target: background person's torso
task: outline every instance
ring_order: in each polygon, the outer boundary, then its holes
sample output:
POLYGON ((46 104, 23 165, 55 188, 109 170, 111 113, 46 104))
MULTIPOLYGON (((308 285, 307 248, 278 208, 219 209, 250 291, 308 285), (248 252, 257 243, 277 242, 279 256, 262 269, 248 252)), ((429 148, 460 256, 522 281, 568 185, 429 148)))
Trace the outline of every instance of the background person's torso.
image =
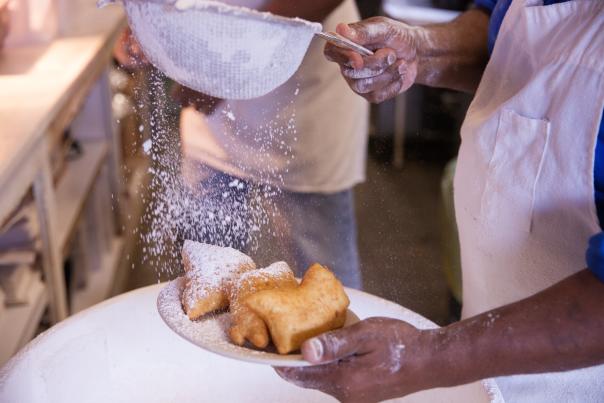
MULTIPOLYGON (((351 91, 341 77, 336 65, 327 61, 323 55, 323 42, 315 38, 299 70, 288 82, 264 97, 245 101, 229 101, 222 103, 212 115, 206 118, 190 108, 184 110, 181 117, 181 128, 185 156, 227 173, 256 181, 266 181, 292 191, 330 193, 347 189, 364 180, 369 107, 367 103, 351 91)), ((324 31, 334 30, 338 23, 355 21, 360 18, 354 0, 346 0, 324 22, 324 31)), ((259 8, 264 4, 264 0, 230 0, 229 3, 259 8)))

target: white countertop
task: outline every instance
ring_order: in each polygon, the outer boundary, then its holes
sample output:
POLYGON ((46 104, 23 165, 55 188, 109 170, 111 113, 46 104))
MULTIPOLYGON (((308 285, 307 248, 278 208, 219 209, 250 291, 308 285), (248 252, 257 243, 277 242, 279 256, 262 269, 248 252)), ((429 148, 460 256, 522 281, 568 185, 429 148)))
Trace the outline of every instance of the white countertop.
MULTIPOLYGON (((85 402, 135 402, 154 403, 203 401, 209 402, 330 402, 335 400, 319 392, 301 389, 285 382, 275 374, 270 367, 236 361, 207 352, 180 338, 165 325, 156 310, 156 299, 162 285, 157 285, 122 295, 91 308, 60 323, 30 343, 0 371, 0 401, 80 403, 85 402)), ((356 291, 349 291, 352 311, 362 318, 379 315, 407 320, 423 327, 435 325, 416 314, 393 303, 356 291)), ((485 384, 479 382, 461 387, 429 391, 413 395, 402 401, 409 403, 429 402, 468 403, 490 401, 485 384)), ((488 381, 492 398, 499 399, 500 395, 494 381, 488 381)))

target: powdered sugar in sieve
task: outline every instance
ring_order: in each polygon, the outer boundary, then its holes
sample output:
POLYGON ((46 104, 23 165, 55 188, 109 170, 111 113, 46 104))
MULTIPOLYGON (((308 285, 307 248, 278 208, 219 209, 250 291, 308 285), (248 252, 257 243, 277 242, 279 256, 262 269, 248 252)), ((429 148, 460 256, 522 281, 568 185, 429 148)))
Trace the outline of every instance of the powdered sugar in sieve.
MULTIPOLYGON (((300 19, 291 19, 215 1, 199 0, 123 0, 132 30, 149 60, 172 79, 188 87, 212 96, 225 99, 250 99, 267 94, 291 78, 300 66, 314 34, 322 30, 321 24, 313 23, 300 19)), ((101 0, 100 6, 115 0, 101 0)))

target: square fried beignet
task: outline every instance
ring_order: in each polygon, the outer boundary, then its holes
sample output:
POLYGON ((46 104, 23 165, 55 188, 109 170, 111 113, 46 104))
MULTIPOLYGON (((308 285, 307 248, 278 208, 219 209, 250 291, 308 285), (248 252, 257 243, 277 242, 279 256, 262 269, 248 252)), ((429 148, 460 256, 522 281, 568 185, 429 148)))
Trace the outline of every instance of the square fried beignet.
POLYGON ((208 313, 228 308, 229 304, 229 294, 233 281, 242 274, 251 270, 255 270, 256 266, 252 259, 243 253, 232 248, 221 247, 190 241, 185 241, 182 254, 185 271, 185 286, 181 299, 184 310, 191 320, 195 320, 208 313))
POLYGON ((286 262, 277 262, 266 268, 250 271, 243 274, 234 282, 230 295, 231 326, 229 330, 229 335, 233 343, 242 346, 248 339, 256 348, 266 348, 270 341, 268 330, 266 325, 263 320, 248 307, 244 302, 247 297, 255 293, 266 290, 279 289, 292 289, 297 288, 298 284, 292 271, 286 262))
POLYGON ((262 291, 251 295, 245 299, 245 304, 254 312, 262 318, 267 325, 274 344, 280 354, 286 354, 300 349, 303 342, 317 335, 342 327, 346 320, 346 312, 350 302, 341 283, 332 272, 319 264, 315 264, 308 269, 300 285, 295 289, 271 290, 262 291))

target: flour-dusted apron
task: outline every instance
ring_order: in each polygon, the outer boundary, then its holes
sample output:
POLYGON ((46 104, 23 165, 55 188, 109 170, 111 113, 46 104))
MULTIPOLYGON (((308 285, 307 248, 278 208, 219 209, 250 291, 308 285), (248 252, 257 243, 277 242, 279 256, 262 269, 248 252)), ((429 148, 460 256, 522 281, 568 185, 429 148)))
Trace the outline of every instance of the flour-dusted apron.
MULTIPOLYGON (((464 292, 464 318, 528 297, 585 268, 584 255, 589 237, 600 230, 594 202, 594 152, 604 104, 604 0, 578 0, 547 6, 537 0, 514 0, 505 18, 492 56, 462 129, 462 141, 455 183, 455 201, 462 253, 464 292)), ((498 378, 504 396, 508 402, 604 402, 604 366, 564 373, 498 378)))

